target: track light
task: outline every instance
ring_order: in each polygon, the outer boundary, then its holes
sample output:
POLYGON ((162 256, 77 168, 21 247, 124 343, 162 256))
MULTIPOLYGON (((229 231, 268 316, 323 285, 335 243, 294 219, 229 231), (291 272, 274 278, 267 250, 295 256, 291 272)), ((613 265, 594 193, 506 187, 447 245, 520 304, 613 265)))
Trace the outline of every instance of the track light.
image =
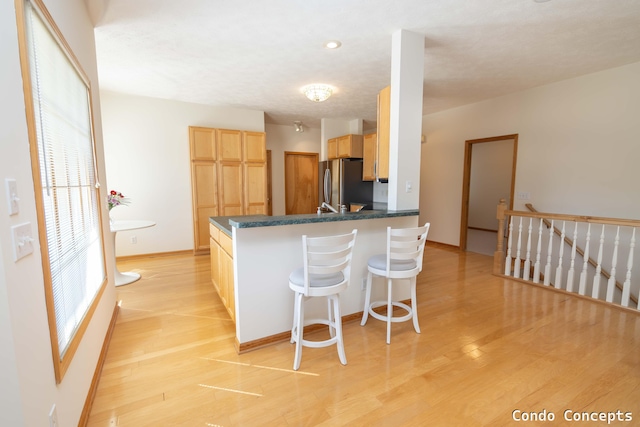
POLYGON ((297 132, 304 132, 304 129, 301 121, 294 121, 294 125, 296 133, 297 132))

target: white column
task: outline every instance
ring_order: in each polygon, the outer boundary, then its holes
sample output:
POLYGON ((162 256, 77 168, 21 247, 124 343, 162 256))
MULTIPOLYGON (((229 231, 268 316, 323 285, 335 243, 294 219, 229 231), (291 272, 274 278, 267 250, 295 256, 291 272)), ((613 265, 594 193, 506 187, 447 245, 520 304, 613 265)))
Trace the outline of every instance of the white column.
POLYGON ((392 36, 390 128, 389 181, 388 208, 392 210, 419 209, 420 160, 421 156, 420 148, 422 129, 423 82, 424 76, 424 35, 404 30, 397 30, 392 36))

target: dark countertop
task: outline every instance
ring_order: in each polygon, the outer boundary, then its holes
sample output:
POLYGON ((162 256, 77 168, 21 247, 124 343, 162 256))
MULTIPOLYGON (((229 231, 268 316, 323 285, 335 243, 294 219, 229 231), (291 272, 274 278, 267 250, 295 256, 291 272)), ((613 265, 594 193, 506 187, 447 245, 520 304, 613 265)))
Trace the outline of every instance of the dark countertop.
POLYGON ((410 210, 392 211, 384 209, 380 210, 365 210, 358 212, 337 213, 309 214, 274 216, 259 215, 210 217, 210 222, 215 225, 230 236, 232 227, 243 228, 247 228, 301 224, 327 222, 360 220, 386 218, 408 216, 415 216, 419 215, 419 210, 410 210))

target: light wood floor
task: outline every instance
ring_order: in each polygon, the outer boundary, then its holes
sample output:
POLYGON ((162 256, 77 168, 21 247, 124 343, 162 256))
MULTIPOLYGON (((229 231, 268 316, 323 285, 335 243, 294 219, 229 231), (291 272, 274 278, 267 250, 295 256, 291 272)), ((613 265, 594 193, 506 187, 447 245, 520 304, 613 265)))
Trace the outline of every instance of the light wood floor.
POLYGON ((632 422, 611 425, 637 425, 640 420, 640 315, 490 275, 491 257, 428 246, 425 253, 425 266, 418 285, 420 336, 413 331, 411 321, 393 325, 391 346, 385 344, 385 324, 372 318, 364 328, 354 321, 343 325, 348 366, 340 365, 335 347, 303 350, 300 372, 291 371, 295 348, 286 341, 238 356, 233 349, 234 328, 209 281, 209 257, 177 256, 130 260, 118 263, 121 270, 136 270, 144 277, 138 282, 117 289, 122 306, 89 420, 89 426, 406 426, 607 425, 603 423, 564 422, 563 411, 631 412, 632 422), (554 423, 516 423, 512 418, 513 410, 554 412, 554 423))

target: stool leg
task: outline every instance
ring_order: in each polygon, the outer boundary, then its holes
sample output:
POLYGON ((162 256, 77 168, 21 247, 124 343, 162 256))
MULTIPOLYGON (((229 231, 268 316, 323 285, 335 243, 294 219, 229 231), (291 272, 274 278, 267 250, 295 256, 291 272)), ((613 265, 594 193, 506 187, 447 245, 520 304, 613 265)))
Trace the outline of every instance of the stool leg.
POLYGON ((333 301, 334 306, 333 313, 333 317, 332 321, 334 321, 337 340, 337 345, 340 362, 344 365, 348 364, 347 363, 344 347, 342 328, 342 324, 340 308, 339 295, 333 295, 329 298, 333 301))
POLYGON ((332 322, 333 317, 331 317, 335 314, 332 315, 332 300, 328 296, 327 301, 327 305, 328 313, 327 318, 329 322, 329 329, 330 337, 333 337, 332 338, 336 336, 336 331, 335 326, 332 322))
POLYGON ((411 305, 413 321, 414 328, 417 333, 421 333, 418 321, 417 310, 417 300, 416 281, 416 277, 411 278, 411 305))
POLYGON ((296 317, 297 323, 295 327, 296 331, 296 345, 295 352, 293 369, 298 370, 300 366, 303 340, 304 316, 304 296, 300 293, 296 293, 296 303, 297 312, 294 316, 296 317))
POLYGON ((295 293, 294 298, 294 310, 292 327, 291 332, 291 336, 290 343, 295 343, 296 341, 295 336, 296 338, 296 328, 298 320, 297 321, 298 311, 298 295, 299 294, 295 293))
POLYGON ((390 344, 391 325, 392 321, 393 312, 392 299, 392 279, 388 277, 387 282, 388 286, 387 309, 387 341, 386 339, 387 344, 390 344))
POLYGON ((365 325, 368 319, 370 306, 370 301, 372 282, 372 273, 368 272, 366 287, 365 303, 364 305, 363 316, 361 322, 361 326, 365 325))

